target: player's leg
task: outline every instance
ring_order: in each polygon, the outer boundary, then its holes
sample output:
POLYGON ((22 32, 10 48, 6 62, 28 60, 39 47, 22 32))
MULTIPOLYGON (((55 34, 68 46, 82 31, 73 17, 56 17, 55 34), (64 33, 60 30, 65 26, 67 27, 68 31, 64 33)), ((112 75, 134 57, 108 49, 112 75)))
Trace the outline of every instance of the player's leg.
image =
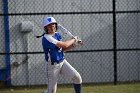
POLYGON ((55 68, 53 64, 53 67, 51 64, 50 66, 49 64, 47 73, 48 77, 48 93, 56 93, 57 88, 57 84, 58 72, 55 68))
POLYGON ((60 73, 60 68, 59 67, 61 66, 58 66, 62 64, 55 65, 51 65, 49 62, 47 65, 47 71, 48 83, 48 87, 47 91, 43 92, 46 93, 56 93, 57 88, 57 84, 58 76, 60 73))
POLYGON ((66 60, 65 59, 61 70, 61 74, 63 74, 68 77, 69 77, 73 80, 75 92, 77 93, 81 93, 81 87, 82 79, 80 75, 66 60))

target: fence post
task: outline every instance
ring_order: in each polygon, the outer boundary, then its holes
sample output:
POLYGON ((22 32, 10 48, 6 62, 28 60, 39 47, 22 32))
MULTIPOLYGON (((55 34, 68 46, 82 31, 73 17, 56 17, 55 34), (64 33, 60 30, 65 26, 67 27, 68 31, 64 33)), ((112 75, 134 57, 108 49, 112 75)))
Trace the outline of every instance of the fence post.
POLYGON ((113 51, 114 57, 113 55, 114 63, 114 85, 118 84, 117 83, 117 50, 116 37, 116 0, 114 0, 112 1, 113 5, 113 51))
POLYGON ((5 38, 5 46, 6 58, 5 56, 6 62, 6 75, 5 84, 6 86, 10 86, 11 84, 11 78, 7 78, 11 76, 11 72, 10 61, 10 44, 9 31, 9 23, 8 10, 8 0, 3 0, 3 4, 4 18, 4 24, 5 38))

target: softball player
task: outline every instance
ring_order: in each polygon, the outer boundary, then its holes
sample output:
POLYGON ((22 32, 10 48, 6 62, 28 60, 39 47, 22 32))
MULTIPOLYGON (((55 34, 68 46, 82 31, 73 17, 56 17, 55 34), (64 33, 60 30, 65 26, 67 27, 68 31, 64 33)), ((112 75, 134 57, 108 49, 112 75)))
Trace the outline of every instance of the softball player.
POLYGON ((56 93, 57 87, 57 82, 59 74, 62 74, 66 76, 71 78, 73 81, 73 85, 76 93, 81 93, 81 86, 82 80, 80 75, 67 61, 64 56, 64 51, 68 49, 77 41, 77 37, 64 41, 63 42, 61 36, 59 32, 57 32, 57 24, 56 20, 52 17, 45 17, 43 20, 43 24, 44 30, 46 34, 43 35, 42 39, 42 43, 43 49, 45 53, 45 58, 47 65, 48 84, 48 88, 47 91, 42 92, 45 93, 56 93))

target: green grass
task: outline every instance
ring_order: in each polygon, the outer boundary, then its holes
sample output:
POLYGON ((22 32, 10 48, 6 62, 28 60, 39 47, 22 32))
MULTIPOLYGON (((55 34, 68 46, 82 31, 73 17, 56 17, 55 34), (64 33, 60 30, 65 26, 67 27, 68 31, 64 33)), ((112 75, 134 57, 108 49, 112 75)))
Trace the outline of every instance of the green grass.
MULTIPOLYGON (((84 86, 83 84, 82 90, 83 92, 81 93, 140 93, 140 84, 127 84, 113 85, 109 84, 111 85, 107 84, 109 85, 86 85, 84 86)), ((0 89, 0 93, 40 93, 47 88, 43 86, 44 87, 26 87, 28 88, 24 87, 16 87, 4 89, 0 89)), ((57 92, 58 93, 75 93, 73 87, 61 86, 62 87, 58 87, 57 92)))
POLYGON ((94 92, 92 93, 140 93, 140 84, 123 84, 119 85, 113 86, 115 85, 111 86, 112 85, 103 86, 96 86, 98 87, 95 86, 94 88, 94 92))

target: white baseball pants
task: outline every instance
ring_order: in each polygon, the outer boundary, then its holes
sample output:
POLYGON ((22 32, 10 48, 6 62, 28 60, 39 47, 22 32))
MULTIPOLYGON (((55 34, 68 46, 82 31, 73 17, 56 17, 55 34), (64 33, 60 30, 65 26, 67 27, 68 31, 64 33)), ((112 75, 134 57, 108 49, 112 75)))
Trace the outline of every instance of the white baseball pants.
POLYGON ((58 64, 51 65, 51 62, 47 62, 47 68, 48 82, 48 91, 47 89, 48 92, 46 93, 56 93, 57 87, 57 82, 59 74, 62 74, 72 79, 74 84, 81 84, 82 82, 82 80, 80 74, 67 62, 68 61, 64 59, 63 62, 62 62, 58 64))

